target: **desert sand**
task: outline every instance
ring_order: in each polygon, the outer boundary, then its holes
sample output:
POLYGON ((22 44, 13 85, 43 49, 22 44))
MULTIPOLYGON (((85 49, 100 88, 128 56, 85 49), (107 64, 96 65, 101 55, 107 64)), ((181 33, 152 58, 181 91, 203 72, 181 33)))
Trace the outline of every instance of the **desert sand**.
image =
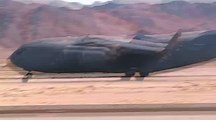
POLYGON ((26 72, 20 69, 16 69, 9 67, 5 67, 7 57, 11 54, 11 50, 1 49, 0 70, 0 106, 23 105, 65 105, 70 104, 74 105, 95 104, 161 104, 168 103, 166 104, 175 103, 216 103, 216 62, 212 61, 205 63, 183 68, 155 73, 151 74, 151 76, 144 79, 142 78, 120 78, 121 74, 99 74, 99 73, 83 75, 77 74, 54 74, 36 73, 28 83, 21 83, 21 79, 26 72), (108 75, 117 77, 107 77, 108 75), (80 78, 79 76, 85 76, 84 78, 80 78))

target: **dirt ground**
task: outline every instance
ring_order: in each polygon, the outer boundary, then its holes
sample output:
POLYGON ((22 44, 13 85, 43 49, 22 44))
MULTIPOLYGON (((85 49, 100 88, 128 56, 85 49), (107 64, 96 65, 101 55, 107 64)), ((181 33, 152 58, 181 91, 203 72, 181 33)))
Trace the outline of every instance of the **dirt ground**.
POLYGON ((1 49, 0 70, 0 106, 23 105, 60 105, 71 104, 75 105, 82 104, 151 104, 174 103, 216 103, 216 62, 214 61, 189 67, 157 73, 151 74, 151 76, 144 79, 138 78, 104 77, 108 74, 92 74, 99 77, 81 78, 76 78, 77 74, 47 74, 39 73, 33 76, 33 78, 28 84, 21 83, 21 79, 26 72, 19 69, 12 69, 9 67, 4 67, 7 58, 10 53, 11 55, 11 50, 5 50, 1 49))

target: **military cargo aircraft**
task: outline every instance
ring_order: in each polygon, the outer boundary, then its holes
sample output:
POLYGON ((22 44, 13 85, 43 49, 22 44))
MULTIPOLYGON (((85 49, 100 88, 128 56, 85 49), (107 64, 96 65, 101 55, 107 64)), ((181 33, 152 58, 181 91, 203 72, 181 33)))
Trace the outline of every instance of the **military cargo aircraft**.
POLYGON ((84 73, 91 72, 114 73, 124 73, 128 77, 134 76, 137 71, 141 77, 145 77, 149 75, 149 73, 184 66, 212 59, 216 57, 216 31, 195 32, 185 33, 178 31, 173 37, 170 35, 138 35, 133 38, 135 39, 128 39, 118 38, 103 36, 95 36, 91 35, 82 37, 73 37, 57 38, 54 40, 43 40, 23 45, 10 56, 11 62, 17 66, 22 68, 27 71, 36 71, 50 73, 84 73))

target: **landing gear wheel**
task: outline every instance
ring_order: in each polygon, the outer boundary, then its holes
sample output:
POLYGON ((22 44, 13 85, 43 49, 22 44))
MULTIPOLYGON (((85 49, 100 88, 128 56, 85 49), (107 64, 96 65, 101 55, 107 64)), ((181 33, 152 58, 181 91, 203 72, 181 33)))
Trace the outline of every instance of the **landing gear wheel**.
POLYGON ((140 77, 145 77, 149 76, 149 72, 139 72, 140 77))
POLYGON ((131 69, 125 73, 125 77, 131 77, 135 76, 136 72, 136 69, 131 69))
POLYGON ((23 78, 22 79, 22 83, 28 83, 28 81, 29 79, 25 77, 23 78))
POLYGON ((131 77, 135 76, 135 72, 126 72, 125 75, 125 77, 131 77))
POLYGON ((28 83, 29 79, 31 79, 33 74, 30 70, 22 79, 22 83, 28 83))

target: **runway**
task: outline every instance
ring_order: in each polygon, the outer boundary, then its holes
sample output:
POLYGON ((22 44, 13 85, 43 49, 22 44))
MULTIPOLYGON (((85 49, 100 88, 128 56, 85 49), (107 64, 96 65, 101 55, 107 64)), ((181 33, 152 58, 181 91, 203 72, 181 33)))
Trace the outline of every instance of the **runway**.
POLYGON ((84 113, 76 114, 30 114, 32 115, 27 114, 15 115, 17 114, 11 115, 0 115, 0 118, 4 120, 17 120, 15 119, 24 120, 135 120, 133 119, 140 120, 174 120, 172 119, 179 120, 215 120, 216 118, 216 112, 156 112, 158 113, 153 112, 147 113, 143 112, 139 112, 129 113, 125 112, 127 113, 116 113, 96 114, 82 114, 84 113))
POLYGON ((216 104, 171 104, 163 105, 165 104, 151 105, 128 105, 123 105, 71 105, 58 106, 60 105, 52 106, 16 106, 0 107, 0 119, 7 120, 14 120, 18 118, 20 120, 36 120, 40 119, 45 120, 43 119, 50 120, 67 120, 72 119, 87 120, 102 120, 100 119, 107 120, 109 119, 122 120, 126 119, 129 120, 135 119, 140 120, 146 119, 147 120, 171 120, 175 119, 180 120, 192 120, 190 119, 205 120, 203 119, 214 120, 216 117, 216 104))
POLYGON ((128 115, 128 113, 124 113, 120 115, 99 115, 82 115, 78 116, 61 114, 57 115, 48 114, 46 115, 34 115, 30 116, 26 115, 20 116, 13 115, 15 116, 9 116, 2 118, 5 120, 17 120, 15 119, 19 118, 19 120, 46 120, 72 120, 70 119, 77 120, 135 120, 133 119, 140 120, 174 120, 172 119, 179 120, 193 120, 191 119, 200 120, 215 120, 216 118, 216 117, 215 113, 203 113, 205 114, 200 113, 196 113, 189 115, 182 113, 177 115, 173 115, 169 113, 162 113, 163 114, 167 114, 165 115, 160 115, 161 113, 158 113, 159 115, 155 114, 149 115, 143 115, 140 113, 133 113, 132 115, 128 115), (126 115, 123 115, 124 114, 126 115))

